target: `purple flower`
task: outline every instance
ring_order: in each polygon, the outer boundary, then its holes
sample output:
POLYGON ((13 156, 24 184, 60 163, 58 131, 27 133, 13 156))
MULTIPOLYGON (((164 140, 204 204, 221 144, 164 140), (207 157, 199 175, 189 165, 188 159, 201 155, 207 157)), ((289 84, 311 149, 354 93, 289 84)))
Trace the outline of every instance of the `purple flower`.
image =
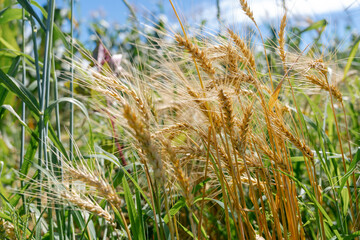
POLYGON ((116 54, 113 56, 111 56, 110 52, 107 50, 101 41, 99 41, 95 49, 92 54, 92 57, 96 60, 96 64, 99 72, 101 72, 104 65, 107 64, 110 68, 116 75, 120 74, 122 70, 121 66, 122 54, 116 54))

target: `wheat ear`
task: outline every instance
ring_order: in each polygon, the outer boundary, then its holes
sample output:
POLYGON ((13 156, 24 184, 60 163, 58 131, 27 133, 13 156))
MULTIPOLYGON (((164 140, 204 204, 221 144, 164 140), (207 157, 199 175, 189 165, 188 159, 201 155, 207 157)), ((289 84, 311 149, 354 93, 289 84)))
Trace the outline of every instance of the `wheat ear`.
POLYGON ((241 122, 237 122, 237 125, 239 129, 239 137, 237 141, 241 144, 242 147, 244 143, 245 143, 247 135, 250 130, 250 126, 251 118, 253 114, 253 104, 249 104, 249 106, 247 106, 244 112, 241 122))
POLYGON ((246 0, 240 0, 240 2, 242 9, 249 18, 256 24, 253 14, 253 13, 250 8, 246 0))
POLYGON ((256 68, 255 60, 254 56, 250 50, 247 46, 245 42, 236 34, 230 29, 228 29, 230 36, 236 45, 237 46, 238 46, 240 50, 243 54, 243 56, 247 59, 250 66, 254 71, 256 68))
POLYGON ((121 200, 111 185, 107 182, 91 173, 84 167, 82 169, 78 168, 74 168, 71 166, 65 166, 67 172, 72 179, 73 180, 78 180, 83 182, 90 186, 94 187, 100 194, 110 202, 119 209, 120 209, 123 204, 121 200))
POLYGON ((283 63, 285 63, 286 59, 285 46, 285 29, 287 22, 287 14, 285 13, 281 21, 279 33, 279 47, 280 57, 283 63))
POLYGON ((278 130, 278 134, 279 134, 283 137, 288 140, 296 146, 304 155, 313 160, 314 156, 314 154, 310 148, 306 145, 304 141, 302 141, 298 138, 294 136, 281 120, 275 118, 274 117, 272 122, 278 130))
POLYGON ((131 127, 134 132, 134 136, 139 143, 141 147, 142 151, 144 151, 149 162, 152 165, 155 179, 161 182, 165 181, 165 175, 163 169, 162 161, 157 147, 152 141, 150 133, 143 123, 136 115, 132 109, 128 104, 124 104, 124 116, 127 121, 129 126, 131 127))
POLYGON ((207 55, 205 51, 200 50, 198 46, 194 44, 188 39, 177 34, 176 36, 175 34, 175 38, 179 45, 183 47, 190 52, 193 57, 195 58, 202 68, 209 76, 213 77, 215 74, 215 70, 212 65, 212 64, 207 55))
POLYGON ((312 75, 306 75, 305 77, 312 83, 318 86, 322 89, 326 91, 331 92, 332 95, 340 102, 342 102, 343 101, 341 92, 340 91, 334 84, 328 85, 325 80, 322 79, 316 76, 312 75))
POLYGON ((233 104, 231 98, 227 95, 225 93, 222 88, 219 92, 218 96, 220 101, 221 106, 224 117, 226 127, 229 132, 231 132, 233 128, 234 122, 233 104))
POLYGON ((169 139, 172 139, 175 134, 180 131, 183 130, 191 129, 192 128, 189 124, 185 123, 178 123, 174 125, 172 125, 170 126, 157 131, 153 134, 150 136, 154 137, 158 137, 161 136, 165 134, 170 134, 169 139))
POLYGON ((190 204, 191 204, 192 200, 192 197, 190 189, 189 179, 185 174, 181 167, 179 159, 176 156, 176 154, 174 150, 171 145, 170 141, 163 140, 163 143, 165 147, 165 151, 166 151, 169 157, 170 162, 173 164, 174 168, 175 176, 179 183, 185 195, 186 201, 190 204))
POLYGON ((210 117, 212 120, 212 122, 217 132, 221 130, 222 124, 221 118, 220 117, 217 113, 213 111, 209 111, 205 101, 200 98, 200 95, 189 87, 187 87, 187 90, 190 96, 194 98, 195 101, 198 105, 200 109, 204 115, 209 121, 210 123, 210 117))
POLYGON ((61 197, 62 197, 79 208, 85 210, 105 219, 107 221, 114 226, 115 226, 115 224, 112 217, 108 212, 103 209, 96 203, 83 196, 81 196, 73 191, 66 192, 66 191, 61 193, 61 197))

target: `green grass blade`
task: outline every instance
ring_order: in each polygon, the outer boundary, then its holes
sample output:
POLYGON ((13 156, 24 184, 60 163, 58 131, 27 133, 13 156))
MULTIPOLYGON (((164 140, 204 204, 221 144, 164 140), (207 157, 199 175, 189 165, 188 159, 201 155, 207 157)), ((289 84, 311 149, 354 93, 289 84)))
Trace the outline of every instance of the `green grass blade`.
POLYGON ((132 194, 130 190, 129 186, 125 177, 122 180, 122 184, 123 186, 126 204, 127 212, 128 212, 131 226, 130 230, 135 240, 136 239, 143 239, 142 237, 143 235, 141 231, 142 231, 139 219, 140 216, 138 215, 136 210, 135 205, 132 198, 132 194))
POLYGON ((40 18, 31 5, 27 0, 18 0, 19 4, 31 15, 36 19, 42 28, 46 31, 46 28, 44 24, 41 20, 40 18))
MULTIPOLYGON (((176 215, 183 207, 186 207, 186 203, 184 198, 180 198, 171 208, 169 211, 170 216, 172 217, 176 215)), ((165 223, 168 223, 169 221, 168 215, 165 215, 164 220, 165 223)))
MULTIPOLYGON (((12 77, 14 77, 18 70, 18 68, 20 64, 21 59, 20 56, 17 56, 13 61, 8 71, 8 75, 12 77)), ((8 90, 4 87, 0 85, 0 106, 3 105, 4 102, 8 93, 8 90)), ((1 120, 5 111, 5 109, 0 109, 0 118, 1 120)))
POLYGON ((28 91, 24 85, 15 79, 6 74, 0 69, 0 83, 1 83, 6 86, 7 89, 17 95, 27 106, 31 111, 37 115, 40 115, 40 112, 38 103, 35 97, 28 91))
POLYGON ((341 192, 345 185, 348 179, 352 173, 356 170, 357 166, 357 165, 360 161, 360 148, 358 148, 357 152, 353 159, 347 172, 342 178, 340 187, 338 191, 341 192))
POLYGON ((349 70, 350 70, 351 65, 354 59, 358 49, 360 41, 360 37, 359 37, 354 41, 354 45, 353 45, 349 55, 348 58, 347 64, 346 65, 344 69, 344 72, 343 79, 345 79, 349 70))
POLYGON ((4 105, 0 106, 0 108, 2 108, 7 110, 14 116, 15 116, 22 126, 24 126, 27 131, 31 134, 33 133, 33 132, 22 119, 15 111, 12 107, 13 106, 7 105, 4 105))
POLYGON ((67 97, 64 97, 52 102, 46 109, 44 113, 44 122, 46 123, 49 119, 51 115, 52 110, 55 109, 58 104, 65 102, 73 104, 79 107, 86 117, 89 122, 90 120, 87 109, 83 103, 76 99, 67 97))
POLYGON ((65 159, 69 159, 69 156, 66 150, 61 141, 57 135, 55 130, 54 129, 50 123, 49 126, 49 136, 48 136, 57 149, 59 150, 64 157, 65 159))
POLYGON ((6 8, 0 11, 0 24, 4 24, 10 21, 17 20, 21 19, 22 17, 22 9, 12 8, 6 8))
POLYGON ((308 27, 300 32, 299 34, 300 34, 313 30, 321 28, 322 29, 326 27, 328 23, 325 19, 323 19, 318 21, 314 23, 313 23, 308 27))

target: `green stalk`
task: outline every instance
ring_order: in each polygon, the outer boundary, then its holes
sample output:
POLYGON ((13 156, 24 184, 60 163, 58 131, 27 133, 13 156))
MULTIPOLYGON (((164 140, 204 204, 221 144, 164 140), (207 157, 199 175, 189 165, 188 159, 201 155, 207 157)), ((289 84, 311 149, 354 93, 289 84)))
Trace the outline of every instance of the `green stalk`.
POLYGON ((39 158, 40 162, 43 156, 46 169, 48 169, 47 155, 46 153, 47 145, 46 140, 47 134, 46 130, 48 130, 44 124, 44 113, 46 109, 47 103, 49 99, 50 72, 51 60, 51 50, 53 27, 53 23, 54 19, 53 18, 55 7, 54 0, 48 1, 48 10, 47 27, 45 39, 45 51, 43 69, 43 78, 41 84, 41 93, 39 101, 40 103, 40 112, 41 110, 39 126, 40 125, 39 132, 41 142, 40 147, 42 151, 39 151, 40 155, 39 158))
MULTIPOLYGON (((74 4, 73 0, 71 0, 71 19, 70 17, 71 25, 71 29, 70 33, 71 43, 70 50, 71 58, 70 75, 71 73, 70 86, 70 97, 73 98, 74 94, 73 95, 74 89, 73 84, 74 64, 73 56, 74 52, 73 44, 74 46, 73 37, 73 10, 74 4)), ((69 142, 70 150, 70 161, 74 160, 73 159, 73 139, 72 139, 74 131, 74 107, 72 103, 70 103, 70 144, 69 142)))
MULTIPOLYGON (((57 154, 55 154, 53 163, 55 167, 56 174, 58 174, 61 178, 62 179, 63 170, 62 169, 62 160, 61 162, 62 157, 59 151, 54 147, 53 152, 57 154)), ((55 59, 53 56, 52 61, 51 72, 54 83, 53 84, 54 86, 53 91, 54 97, 54 101, 58 100, 59 96, 58 95, 58 81, 55 70, 55 59)), ((61 139, 61 132, 60 121, 59 108, 59 104, 56 104, 55 111, 56 123, 56 128, 55 130, 58 138, 61 139)))
POLYGON ((42 94, 40 84, 41 86, 40 74, 39 59, 37 43, 36 38, 36 31, 37 31, 35 23, 32 17, 31 16, 30 21, 32 29, 32 38, 33 44, 35 65, 36 75, 37 84, 38 92, 38 98, 40 99, 42 94))
MULTIPOLYGON (((25 128, 22 124, 21 129, 21 140, 20 159, 20 168, 21 170, 24 161, 25 145, 25 128)), ((25 53, 25 11, 26 10, 22 9, 22 52, 25 53)), ((22 82, 25 86, 26 78, 26 67, 25 56, 23 56, 22 59, 22 82)), ((25 102, 22 102, 22 113, 21 118, 24 123, 25 121, 26 116, 25 107, 25 102)), ((22 200, 23 204, 24 212, 26 212, 26 206, 25 197, 26 196, 22 195, 22 200)), ((21 180, 20 185, 21 183, 21 188, 23 188, 24 184, 23 180, 21 180)))
MULTIPOLYGON (((64 222, 62 218, 64 216, 63 213, 63 207, 58 204, 54 203, 55 209, 55 214, 57 221, 57 227, 59 234, 59 240, 63 240, 64 236, 64 230, 65 228, 63 224, 64 222)), ((52 147, 52 153, 53 151, 52 158, 53 158, 52 162, 54 166, 55 174, 60 176, 61 180, 63 176, 62 167, 62 163, 61 159, 62 157, 59 151, 53 146, 52 147)), ((58 98, 58 81, 55 70, 55 59, 53 56, 52 60, 52 64, 51 69, 52 77, 54 81, 54 89, 53 87, 54 95, 55 102, 58 98)), ((58 138, 61 139, 60 117, 59 116, 59 104, 57 104, 55 108, 56 124, 56 133, 58 138)), ((54 53, 52 50, 52 54, 54 55, 54 53)), ((54 229, 51 226, 52 230, 54 229)))
MULTIPOLYGON (((70 22, 71 20, 70 27, 71 25, 70 34, 70 39, 71 37, 70 44, 71 63, 70 70, 71 77, 70 82, 70 97, 73 98, 74 94, 73 95, 74 89, 73 85, 74 65, 74 61, 73 57, 74 51, 73 30, 73 17, 74 13, 73 11, 74 5, 74 1, 70 0, 70 22)), ((70 103, 70 135, 69 150, 70 152, 69 157, 70 162, 74 161, 73 160, 73 145, 74 125, 74 107, 72 103, 70 103)), ((71 236, 72 231, 70 230, 74 229, 74 227, 72 219, 72 215, 71 210, 69 210, 68 215, 68 235, 69 239, 74 239, 74 235, 71 236)))
MULTIPOLYGON (((40 110, 41 112, 39 122, 39 134, 40 138, 39 147, 39 165, 42 166, 44 162, 46 169, 48 169, 47 143, 46 141, 47 137, 47 128, 44 123, 44 114, 49 97, 50 74, 49 73, 51 62, 51 48, 52 44, 53 24, 54 20, 55 0, 50 0, 52 1, 48 1, 48 13, 46 33, 45 40, 45 51, 43 69, 43 78, 40 86, 42 87, 38 86, 40 98, 39 100, 40 104, 40 110)), ((41 224, 36 225, 36 239, 41 239, 41 224)), ((39 210, 41 213, 41 201, 39 198, 38 205, 39 210)), ((39 171, 39 181, 41 185, 42 179, 41 174, 39 171)), ((41 196, 41 189, 38 190, 41 196)), ((35 64, 39 65, 39 61, 35 64)))
MULTIPOLYGON (((32 17, 30 17, 30 21, 32 29, 32 37, 34 53, 35 64, 36 76, 38 92, 38 97, 40 101, 42 94, 41 84, 40 73, 40 68, 38 50, 36 38, 36 33, 37 31, 35 23, 32 17)), ((42 142, 41 133, 42 131, 40 127, 40 121, 39 123, 38 129, 39 133, 39 144, 38 157, 39 161, 38 163, 41 167, 42 151, 42 142)), ((41 213, 41 201, 40 198, 37 202, 37 206, 41 213)), ((41 226, 37 227, 37 232, 39 232, 39 236, 37 236, 37 239, 40 239, 41 235, 41 231, 40 227, 41 226)), ((38 181, 41 182, 41 173, 39 170, 38 175, 38 181)), ((39 194, 41 194, 41 188, 39 188, 39 194)))

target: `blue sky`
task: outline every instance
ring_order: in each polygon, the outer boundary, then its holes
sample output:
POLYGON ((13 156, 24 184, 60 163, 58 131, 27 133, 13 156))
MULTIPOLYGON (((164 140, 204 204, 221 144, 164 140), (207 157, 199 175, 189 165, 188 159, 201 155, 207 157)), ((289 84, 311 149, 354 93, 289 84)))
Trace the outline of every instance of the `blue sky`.
MULTIPOLYGON (((286 3, 290 14, 296 15, 300 13, 304 15, 313 15, 337 11, 346 11, 350 14, 354 15, 360 13, 359 10, 355 12, 353 10, 360 7, 360 1, 356 0, 287 0, 286 3)), ((76 4, 80 6, 80 14, 84 17, 89 16, 91 12, 102 9, 106 12, 109 18, 120 21, 123 20, 128 11, 122 0, 77 0, 76 4)), ((216 9, 216 0, 173 0, 180 11, 195 14, 204 14, 212 12, 216 9)), ((255 15, 262 16, 266 14, 273 16, 277 16, 282 0, 248 0, 249 5, 253 10, 255 15)), ((130 4, 134 6, 137 11, 143 12, 147 10, 153 10, 157 8, 156 5, 160 3, 164 5, 166 10, 170 10, 170 5, 168 0, 127 0, 130 4)), ((240 10, 240 5, 238 0, 220 0, 221 8, 225 14, 232 10, 240 10)))
MULTIPOLYGON (((328 15, 329 21, 335 23, 340 20, 347 21, 351 19, 358 20, 360 13, 360 0, 286 0, 288 11, 290 16, 298 16, 315 18, 319 16, 328 15), (337 16, 332 19, 331 16, 337 16)), ((128 10, 122 0, 76 0, 76 18, 85 21, 96 12, 101 12, 105 13, 105 19, 111 23, 116 22, 123 23, 128 15, 128 10)), ((190 21, 199 20, 205 18, 210 22, 215 19, 216 13, 216 0, 173 0, 180 12, 190 21)), ((247 0, 253 11, 257 21, 277 21, 283 13, 281 5, 282 0, 247 0)), ((157 10, 157 4, 163 3, 166 15, 171 21, 175 21, 175 19, 168 0, 127 0, 135 9, 140 15, 144 13, 149 15, 153 11, 157 10)), ((241 11, 239 1, 237 0, 220 0, 222 15, 225 21, 229 24, 245 20, 241 11)), ((62 3, 67 1, 60 0, 62 3)))
MULTIPOLYGON (((360 32, 360 0, 286 0, 286 6, 288 10, 288 18, 298 26, 306 28, 309 24, 308 19, 315 21, 324 18, 329 22, 327 29, 328 38, 331 39, 331 34, 336 31, 342 35, 346 24, 352 24, 352 30, 358 33, 360 32)), ((123 0, 75 0, 75 19, 81 22, 82 30, 83 28, 81 39, 88 34, 85 30, 87 26, 86 23, 92 16, 97 15, 104 19, 110 26, 115 23, 124 24, 129 14, 128 8, 124 5, 123 0)), ((173 0, 178 10, 187 22, 196 23, 200 23, 201 20, 206 19, 208 29, 218 29, 218 23, 216 19, 216 0, 173 0)), ((256 21, 261 24, 263 23, 275 26, 279 26, 282 15, 283 15, 282 0, 248 0, 249 5, 253 11, 256 21)), ((162 3, 164 7, 164 14, 170 23, 177 27, 177 21, 168 0, 127 0, 134 8, 138 15, 142 16, 145 15, 149 20, 160 16, 159 11, 158 4, 162 3), (157 15, 151 16, 155 11, 157 15)), ((235 25, 237 29, 241 29, 241 23, 248 21, 240 7, 239 0, 220 0, 221 12, 222 18, 225 25, 235 25)), ((57 0, 56 3, 62 6, 67 5, 71 0, 57 0)), ((346 41, 347 35, 342 36, 346 41)), ((39 0, 39 2, 45 2, 45 0, 39 0)))

